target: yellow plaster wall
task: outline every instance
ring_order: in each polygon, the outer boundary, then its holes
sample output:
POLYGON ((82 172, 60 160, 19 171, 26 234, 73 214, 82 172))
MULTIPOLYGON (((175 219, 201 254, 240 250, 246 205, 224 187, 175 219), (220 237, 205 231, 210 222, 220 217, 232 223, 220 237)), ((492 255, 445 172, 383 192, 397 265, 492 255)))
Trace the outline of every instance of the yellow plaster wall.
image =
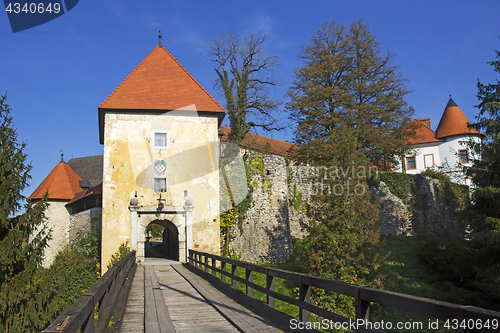
POLYGON ((166 198, 165 205, 184 205, 186 198, 193 198, 194 204, 193 245, 196 249, 218 254, 220 249, 219 224, 218 133, 218 122, 216 117, 200 117, 195 113, 185 111, 186 116, 163 114, 165 115, 108 113, 105 116, 105 129, 103 181, 102 238, 102 266, 104 270, 111 257, 122 243, 127 243, 130 247, 130 213, 127 207, 136 190, 140 205, 153 206, 158 204, 159 193, 154 193, 154 178, 159 177, 153 170, 153 158, 167 159, 167 192, 162 194, 162 198, 166 198), (153 149, 154 131, 166 131, 168 135, 168 149, 153 149), (185 198, 184 191, 188 193, 185 198))

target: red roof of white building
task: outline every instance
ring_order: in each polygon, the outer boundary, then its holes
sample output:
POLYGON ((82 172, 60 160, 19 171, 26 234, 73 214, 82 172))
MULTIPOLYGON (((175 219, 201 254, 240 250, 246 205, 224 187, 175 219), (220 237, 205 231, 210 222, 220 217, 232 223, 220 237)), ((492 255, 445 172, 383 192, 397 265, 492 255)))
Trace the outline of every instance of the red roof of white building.
POLYGON ((414 138, 410 139, 410 143, 415 144, 429 143, 436 142, 440 142, 444 140, 442 140, 436 139, 435 134, 435 132, 427 125, 428 121, 430 123, 429 119, 425 119, 426 121, 421 121, 424 120, 424 119, 420 119, 420 120, 415 119, 411 121, 413 126, 414 124, 416 131, 416 135, 414 138))
POLYGON ((415 125, 416 131, 416 137, 409 141, 413 144, 420 144, 444 141, 445 138, 456 135, 468 135, 472 134, 481 135, 482 133, 475 129, 467 126, 471 123, 456 104, 450 96, 450 98, 435 132, 430 127, 430 118, 416 119, 412 120, 412 124, 415 125))

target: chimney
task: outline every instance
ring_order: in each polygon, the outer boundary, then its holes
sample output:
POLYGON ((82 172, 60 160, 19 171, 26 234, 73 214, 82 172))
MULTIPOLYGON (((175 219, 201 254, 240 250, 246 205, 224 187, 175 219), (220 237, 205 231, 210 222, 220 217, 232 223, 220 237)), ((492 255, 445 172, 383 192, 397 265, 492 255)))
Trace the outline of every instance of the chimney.
POLYGON ((418 120, 425 126, 430 129, 431 129, 430 118, 422 118, 418 120))

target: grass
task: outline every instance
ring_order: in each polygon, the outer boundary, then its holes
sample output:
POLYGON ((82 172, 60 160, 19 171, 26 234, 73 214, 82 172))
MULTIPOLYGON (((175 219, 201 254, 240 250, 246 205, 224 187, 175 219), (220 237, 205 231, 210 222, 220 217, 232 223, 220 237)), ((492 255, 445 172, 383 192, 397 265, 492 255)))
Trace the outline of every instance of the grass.
MULTIPOLYGON (((384 239, 387 249, 390 253, 379 269, 380 274, 385 277, 384 289, 395 292, 447 302, 465 305, 470 305, 481 306, 482 293, 469 290, 458 287, 449 282, 442 279, 440 275, 428 268, 420 259, 417 252, 418 246, 418 240, 414 237, 387 235, 384 239)), ((423 329, 419 330, 421 332, 452 332, 452 330, 448 330, 443 327, 444 323, 440 321, 439 325, 440 329, 429 329, 429 319, 424 317, 391 308, 386 308, 376 305, 372 314, 372 320, 376 321, 385 320, 393 323, 402 322, 406 323, 419 322, 423 322, 423 329)), ((415 330, 406 330, 386 330, 390 332, 415 332, 415 330)))
POLYGON ((481 303, 482 293, 461 288, 448 281, 444 281, 442 277, 428 268, 420 259, 416 250, 419 246, 415 237, 388 235, 384 237, 387 249, 390 253, 386 260, 379 269, 380 273, 385 277, 384 289, 396 292, 448 302, 466 305, 473 305, 481 307, 486 305, 481 303))
MULTIPOLYGON (((382 237, 389 255, 379 268, 379 272, 384 278, 384 289, 390 291, 447 302, 465 305, 470 305, 487 308, 484 295, 480 292, 464 289, 444 280, 439 274, 431 270, 420 259, 417 252, 418 246, 417 239, 413 237, 389 235, 382 237)), ((408 323, 422 323, 423 328, 418 330, 412 329, 385 330, 391 332, 452 332, 442 327, 444 323, 440 322, 439 329, 429 329, 429 323, 435 324, 435 320, 397 310, 392 308, 383 307, 373 304, 372 321, 389 321, 395 325, 397 322, 408 323)), ((275 292, 298 299, 298 285, 281 279, 275 278, 275 292)), ((297 318, 299 314, 299 308, 276 299, 276 309, 297 318)), ((270 265, 265 263, 265 266, 291 271, 301 272, 297 261, 292 258, 285 263, 270 265)), ((264 274, 253 272, 253 282, 263 287, 266 285, 266 278, 264 274)), ((254 298, 266 303, 266 296, 254 290, 254 298)), ((238 268, 237 273, 239 277, 245 278, 245 269, 238 268)), ((245 292, 245 284, 237 282, 239 291, 245 292)), ((231 272, 231 265, 227 264, 227 271, 231 272)), ((231 279, 227 278, 226 283, 231 283, 231 279)), ((220 273, 216 274, 220 280, 220 273)))
MULTIPOLYGON (((299 288, 298 284, 285 280, 279 278, 275 278, 274 283, 275 283, 275 287, 274 291, 283 295, 295 298, 298 298, 298 292, 299 288)), ((293 317, 298 318, 299 316, 299 311, 298 307, 276 299, 275 302, 275 308, 280 311, 285 313, 293 317)), ((266 287, 266 275, 261 273, 253 272, 252 282, 264 288, 266 287)), ((253 289, 253 297, 258 300, 267 303, 267 299, 266 295, 253 289)), ((245 278, 245 269, 241 267, 237 267, 237 276, 241 278, 245 278)), ((268 265, 266 264, 265 266, 283 269, 283 267, 291 267, 291 264, 282 264, 268 265)), ((245 283, 237 282, 238 290, 245 293, 245 283)), ((232 268, 230 264, 226 264, 226 272, 231 272, 232 268)), ((226 283, 231 284, 231 279, 226 276, 226 283)), ((221 279, 221 273, 216 273, 218 279, 221 279)), ((209 272, 211 273, 211 268, 209 272)), ((218 269, 220 269, 219 265, 218 269)))

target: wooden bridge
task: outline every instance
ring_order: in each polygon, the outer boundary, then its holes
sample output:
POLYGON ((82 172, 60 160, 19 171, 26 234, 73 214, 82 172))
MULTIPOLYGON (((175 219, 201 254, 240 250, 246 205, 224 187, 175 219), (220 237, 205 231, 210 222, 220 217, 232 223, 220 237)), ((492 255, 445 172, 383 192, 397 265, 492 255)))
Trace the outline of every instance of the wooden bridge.
POLYGON ((405 329, 416 332, 428 329, 435 323, 441 330, 446 323, 456 332, 500 332, 500 313, 479 308, 448 303, 354 285, 298 273, 260 266, 236 260, 191 250, 187 264, 151 258, 147 263, 135 264, 135 252, 130 253, 114 266, 43 332, 148 332, 269 332, 314 331, 327 328, 334 330, 345 329, 357 332, 385 332, 385 329, 397 332, 405 329), (311 304, 310 299, 311 287, 350 296, 355 299, 356 319, 349 319, 311 304), (409 323, 387 323, 371 321, 371 309, 373 303, 419 315, 429 319, 409 323), (283 279, 298 285, 298 298, 293 298, 274 291, 275 279, 283 279), (275 309, 275 299, 296 306, 299 310, 299 318, 294 318, 275 309), (265 286, 255 283, 253 279, 255 274, 265 275, 265 286), (265 304, 253 297, 254 290, 266 295, 265 304), (238 290, 238 283, 244 287, 244 292, 238 290), (316 314, 315 320, 311 320, 310 313, 316 314), (98 320, 93 316, 98 310, 98 320))

